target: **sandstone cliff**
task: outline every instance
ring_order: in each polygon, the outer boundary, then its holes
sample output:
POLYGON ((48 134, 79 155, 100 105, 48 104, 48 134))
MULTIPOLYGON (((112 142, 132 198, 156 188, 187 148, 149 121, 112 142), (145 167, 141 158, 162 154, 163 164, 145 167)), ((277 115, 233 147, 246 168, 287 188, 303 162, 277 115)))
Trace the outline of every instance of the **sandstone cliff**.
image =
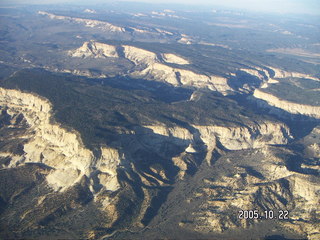
POLYGON ((285 210, 289 212, 289 217, 276 223, 286 229, 291 229, 300 234, 306 234, 309 239, 317 239, 320 235, 320 229, 314 218, 319 212, 319 208, 318 204, 320 197, 318 193, 319 189, 318 180, 312 176, 307 174, 303 174, 288 170, 283 159, 277 156, 282 151, 288 153, 288 150, 281 150, 268 146, 255 150, 250 150, 234 153, 227 154, 218 160, 213 167, 216 171, 216 175, 208 175, 199 186, 196 187, 196 192, 189 197, 186 201, 186 206, 191 205, 195 202, 201 202, 201 204, 195 208, 193 213, 184 221, 179 225, 188 229, 192 228, 200 232, 223 232, 230 229, 247 228, 258 222, 263 223, 267 220, 261 220, 239 219, 239 211, 255 209, 261 214, 266 210, 270 209, 278 216, 278 210, 285 210))
MULTIPOLYGON (((44 99, 29 93, 24 93, 17 90, 9 90, 0 88, 0 106, 7 109, 8 114, 12 117, 22 114, 28 125, 27 134, 19 137, 27 140, 23 146, 23 154, 20 156, 14 156, 7 167, 14 167, 26 163, 41 163, 46 165, 52 169, 47 176, 47 181, 50 186, 57 191, 64 191, 78 182, 85 176, 90 177, 93 165, 95 159, 91 151, 85 148, 78 133, 69 131, 65 129, 60 125, 52 122, 51 115, 52 108, 50 103, 44 99)), ((100 166, 95 166, 100 172, 101 183, 108 189, 113 191, 119 188, 116 170, 121 158, 117 155, 117 150, 108 148, 102 148, 102 157, 98 161, 100 166)))
POLYGON ((118 54, 116 50, 116 47, 111 45, 92 41, 89 42, 84 42, 84 44, 79 48, 68 52, 68 55, 72 57, 79 57, 86 58, 86 57, 101 58, 112 57, 117 58, 118 54))
POLYGON ((314 106, 302 104, 295 103, 280 99, 280 98, 268 93, 261 91, 263 90, 256 89, 254 92, 253 96, 257 99, 262 100, 262 102, 258 101, 258 103, 265 107, 269 107, 269 106, 281 109, 288 112, 292 114, 300 114, 308 116, 315 118, 320 118, 320 107, 318 106, 314 106))
MULTIPOLYGON (((231 217, 240 209, 258 209, 262 212, 266 209, 289 209, 291 221, 284 221, 280 224, 297 232, 308 235, 309 239, 317 239, 320 231, 313 223, 314 214, 318 212, 319 186, 315 178, 310 175, 289 170, 284 159, 279 154, 293 154, 288 150, 279 150, 271 145, 285 145, 290 138, 289 130, 284 124, 275 122, 252 123, 245 126, 203 126, 197 125, 183 126, 161 124, 138 126, 131 132, 121 151, 107 146, 101 147, 101 156, 97 160, 91 151, 85 148, 78 133, 66 129, 52 120, 52 105, 46 100, 33 94, 0 88, 0 108, 5 109, 13 124, 20 115, 26 120, 25 132, 18 136, 24 139, 22 154, 13 153, 7 150, 1 152, 0 157, 10 158, 10 162, 2 168, 13 168, 28 163, 42 163, 50 168, 46 176, 47 183, 54 191, 65 192, 77 184, 84 178, 88 178, 89 188, 101 210, 105 212, 109 218, 108 228, 123 216, 117 204, 123 201, 118 194, 110 195, 109 193, 131 188, 130 183, 136 189, 140 188, 143 195, 136 217, 137 225, 143 221, 154 199, 155 189, 160 190, 171 185, 174 179, 185 180, 187 172, 199 166, 197 158, 204 156, 208 164, 205 170, 199 170, 199 185, 184 201, 187 207, 195 201, 202 200, 193 211, 189 212, 192 219, 181 223, 181 227, 205 233, 213 232, 222 232, 228 229, 249 228, 254 222, 247 220, 240 221, 231 217), (121 165, 125 165, 125 170, 121 177, 128 180, 124 185, 118 174, 121 165), (226 152, 221 158, 214 159, 213 151, 226 152), (179 168, 177 175, 172 175, 168 169, 179 168), (201 171, 209 171, 204 179, 201 171)), ((39 204, 45 201, 40 199, 39 204)))
POLYGON ((270 85, 276 84, 280 82, 285 78, 302 78, 318 81, 320 80, 312 75, 295 72, 288 72, 284 70, 272 67, 265 66, 264 68, 251 66, 253 67, 249 69, 245 68, 241 68, 240 71, 245 72, 260 79, 261 81, 260 87, 253 89, 253 98, 252 99, 257 101, 260 106, 270 108, 272 113, 281 114, 282 110, 291 114, 298 114, 305 115, 310 117, 319 118, 320 114, 318 106, 313 106, 305 104, 301 104, 288 101, 280 98, 282 96, 275 96, 262 90, 271 87, 277 87, 270 85))
POLYGON ((265 122, 266 123, 245 127, 233 127, 211 126, 194 126, 200 133, 204 142, 209 145, 215 141, 212 139, 217 139, 222 145, 224 147, 229 150, 238 150, 260 148, 265 146, 269 144, 286 144, 290 135, 288 127, 283 124, 279 123, 265 122))
POLYGON ((302 78, 311 79, 317 81, 319 81, 320 79, 312 76, 311 75, 297 72, 290 72, 277 68, 271 67, 267 67, 270 68, 274 73, 274 78, 284 78, 291 77, 302 78))
POLYGON ((170 143, 181 147, 185 150, 178 156, 174 156, 172 159, 175 165, 179 167, 182 172, 180 175, 181 179, 184 175, 184 171, 188 170, 188 164, 185 162, 186 154, 190 154, 198 152, 201 149, 205 149, 206 153, 205 159, 210 166, 211 164, 213 151, 222 147, 228 150, 239 150, 263 148, 268 145, 279 144, 286 144, 291 137, 288 127, 280 123, 265 122, 260 124, 244 127, 204 126, 192 125, 193 130, 192 133, 187 129, 179 127, 168 127, 159 125, 149 126, 144 126, 147 128, 152 130, 152 132, 167 137, 166 139, 157 138, 157 140, 150 138, 145 135, 146 140, 154 149, 154 151, 159 151, 164 143, 164 141, 170 141, 170 143), (202 142, 202 146, 198 144, 202 142))
MULTIPOLYGON (((234 90, 228 85, 228 79, 224 77, 213 75, 207 75, 201 74, 188 70, 176 68, 163 64, 159 58, 158 58, 156 53, 129 45, 122 45, 124 57, 134 63, 137 68, 133 70, 130 74, 131 77, 142 77, 146 79, 165 82, 173 85, 174 86, 189 86, 197 88, 205 88, 222 93, 224 95, 226 95, 234 90)), ((82 47, 68 52, 71 57, 89 57, 96 58, 115 57, 119 57, 115 46, 92 41, 90 42, 85 42, 82 47)), ((166 53, 162 55, 164 61, 166 62, 178 64, 189 64, 189 62, 181 57, 170 53, 166 53)))
POLYGON ((113 32, 125 32, 125 29, 121 27, 117 26, 114 25, 107 22, 89 19, 79 18, 72 17, 66 16, 61 16, 57 15, 42 11, 39 11, 38 14, 46 16, 50 18, 51 19, 67 21, 80 24, 83 24, 84 26, 93 28, 94 27, 98 28, 102 30, 113 32))
POLYGON ((145 50, 133 47, 125 46, 125 53, 127 58, 132 61, 136 64, 143 64, 147 67, 141 71, 141 70, 133 72, 131 76, 143 77, 154 80, 166 82, 171 84, 175 86, 190 86, 198 88, 207 88, 211 90, 220 92, 225 95, 229 92, 233 90, 228 86, 226 78, 219 76, 209 76, 201 74, 196 73, 189 70, 174 68, 161 63, 157 58, 155 53, 150 52, 145 50))
POLYGON ((162 57, 165 62, 170 63, 182 65, 190 64, 191 63, 187 60, 181 57, 174 54, 169 53, 166 53, 162 54, 162 57))
POLYGON ((125 57, 136 64, 136 65, 141 64, 145 64, 147 65, 155 62, 158 60, 156 54, 150 51, 145 50, 140 48, 135 47, 126 45, 123 45, 125 57))

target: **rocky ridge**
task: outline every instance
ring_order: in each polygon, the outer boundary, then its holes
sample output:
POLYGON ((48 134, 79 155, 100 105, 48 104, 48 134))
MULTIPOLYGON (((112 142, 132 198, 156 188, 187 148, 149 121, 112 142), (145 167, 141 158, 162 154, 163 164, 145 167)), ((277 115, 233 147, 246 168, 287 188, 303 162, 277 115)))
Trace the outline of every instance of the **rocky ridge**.
MULTIPOLYGON (((176 68, 166 64, 173 63, 179 65, 191 64, 188 60, 174 54, 168 53, 164 53, 159 56, 153 52, 132 46, 124 45, 122 47, 125 58, 134 63, 138 70, 133 69, 129 74, 131 77, 135 77, 164 82, 168 83, 174 86, 185 86, 203 89, 203 88, 222 93, 223 95, 227 95, 237 90, 230 87, 228 78, 214 75, 206 75, 194 72, 189 70, 176 68)), ((242 72, 257 78, 260 83, 260 87, 248 87, 246 91, 246 84, 239 89, 239 91, 249 92, 253 92, 253 99, 261 106, 271 108, 272 112, 280 114, 277 108, 293 114, 299 114, 311 117, 320 118, 319 107, 295 103, 280 99, 280 98, 267 93, 262 90, 267 88, 272 84, 276 84, 283 78, 291 77, 312 79, 310 80, 319 81, 319 79, 307 74, 292 72, 287 72, 283 70, 267 66, 264 68, 260 67, 242 68, 237 71, 242 72)), ((119 57, 116 46, 92 41, 84 43, 80 48, 67 52, 72 57, 87 57, 98 58, 119 57)), ((91 73, 83 73, 79 75, 89 76, 91 73)), ((230 73, 230 76, 236 76, 236 73, 230 73)), ((100 77, 106 76, 103 73, 100 77)), ((75 72, 70 70, 68 72, 75 72)))
POLYGON ((103 21, 88 19, 71 17, 67 16, 62 16, 53 14, 43 11, 39 11, 38 14, 41 15, 49 17, 51 19, 58 20, 62 20, 85 25, 86 27, 97 28, 98 28, 105 31, 116 32, 125 32, 125 28, 113 25, 113 24, 103 21))
MULTIPOLYGON (((110 217, 109 227, 120 219, 123 213, 119 211, 117 205, 123 201, 118 193, 132 185, 135 189, 140 188, 144 196, 138 208, 138 212, 135 216, 136 225, 147 226, 148 212, 154 198, 155 191, 162 191, 173 184, 177 179, 184 180, 193 167, 199 168, 199 157, 203 156, 207 166, 213 167, 213 172, 219 172, 219 164, 230 163, 230 172, 218 174, 214 179, 205 179, 204 183, 211 186, 199 187, 193 198, 186 199, 191 203, 197 199, 206 199, 194 213, 192 219, 181 222, 180 227, 187 227, 202 232, 222 232, 229 229, 246 228, 252 224, 250 221, 236 221, 223 214, 230 209, 248 209, 256 207, 260 210, 279 208, 291 210, 294 223, 286 222, 281 223, 300 233, 309 235, 309 239, 315 239, 319 235, 319 231, 312 222, 312 214, 318 214, 315 202, 319 201, 317 193, 319 189, 308 173, 298 173, 288 169, 282 159, 273 154, 271 145, 286 145, 291 136, 289 130, 284 124, 266 121, 245 126, 211 126, 191 125, 182 127, 176 125, 168 126, 164 124, 140 126, 133 129, 128 138, 128 142, 124 142, 121 150, 105 146, 101 147, 101 156, 97 159, 91 151, 85 148, 78 133, 65 129, 60 125, 52 121, 52 107, 49 101, 29 93, 24 93, 17 90, 9 90, 0 88, 0 107, 10 120, 9 127, 16 122, 19 116, 23 116, 27 124, 26 131, 19 138, 24 139, 22 153, 18 154, 3 150, 0 155, 0 159, 10 159, 10 161, 1 165, 3 169, 18 167, 28 163, 40 163, 50 167, 45 179, 49 185, 55 192, 66 192, 86 178, 91 192, 101 211, 105 211, 110 217), (153 154, 153 161, 158 158, 166 162, 163 166, 158 163, 139 164, 146 161, 144 154, 153 154), (256 158, 247 166, 248 162, 238 162, 238 154, 244 151, 252 153, 240 159, 256 158), (222 154, 229 153, 213 164, 214 152, 222 154), (179 171, 173 175, 166 167, 176 167, 179 171), (120 169, 124 170, 121 177, 117 174, 120 169), (308 210, 302 214, 302 208, 308 210), (117 193, 111 196, 108 192, 117 193), (295 203, 296 208, 290 203, 295 203), (286 199, 286 203, 282 199, 286 199)), ((153 58, 152 53, 144 57, 153 58)))
POLYGON ((165 62, 170 63, 182 65, 186 65, 191 63, 187 60, 179 56, 169 53, 164 53, 163 55, 162 53, 162 57, 165 62))
MULTIPOLYGON (((4 165, 1 167, 15 167, 29 162, 45 164, 52 169, 47 176, 47 182, 55 191, 64 191, 79 182, 84 176, 89 177, 93 170, 93 167, 99 171, 99 175, 104 176, 105 189, 116 191, 119 187, 116 176, 116 170, 121 160, 115 149, 101 147, 102 155, 98 162, 100 167, 94 166, 95 159, 91 151, 85 148, 82 143, 78 133, 68 131, 56 123, 53 123, 51 117, 52 108, 50 103, 44 99, 29 93, 23 93, 16 90, 9 90, 0 88, 0 105, 13 120, 17 115, 22 115, 28 124, 28 129, 26 134, 20 137, 26 140, 23 146, 23 154, 20 156, 14 156, 8 165, 4 165)), ((12 157, 10 153, 2 153, 3 156, 12 157)))
MULTIPOLYGON (((157 28, 153 29, 143 27, 139 28, 135 27, 121 27, 110 23, 105 21, 94 20, 94 19, 81 18, 65 16, 53 14, 45 11, 38 11, 39 16, 40 15, 49 17, 50 19, 70 22, 79 24, 83 25, 87 27, 100 29, 104 31, 116 33, 139 34, 147 34, 151 36, 172 36, 175 34, 174 33, 161 29, 157 28)), ((90 13, 95 13, 95 12, 89 9, 88 9, 83 12, 90 13)))
MULTIPOLYGON (((85 176, 90 178, 92 171, 99 171, 101 176, 101 182, 104 182, 105 189, 114 191, 118 189, 117 176, 116 170, 118 165, 126 159, 119 154, 118 150, 107 147, 101 147, 102 156, 96 160, 92 152, 83 146, 80 136, 75 132, 71 132, 66 130, 58 124, 52 123, 51 114, 52 108, 50 103, 46 100, 28 93, 23 93, 16 90, 8 90, 1 88, 1 107, 6 109, 7 114, 12 118, 22 113, 28 124, 28 134, 22 137, 28 141, 23 145, 23 154, 20 156, 14 156, 8 165, 2 167, 14 167, 29 162, 43 163, 53 169, 47 177, 48 184, 56 190, 63 191, 77 183, 85 176)), ((259 148, 269 144, 285 144, 290 134, 288 128, 282 124, 266 122, 258 126, 244 127, 194 126, 192 132, 185 128, 177 127, 168 127, 164 125, 159 125, 145 126, 134 131, 139 136, 143 136, 143 141, 156 152, 166 158, 167 153, 159 151, 164 143, 169 141, 173 145, 181 147, 185 153, 192 153, 198 151, 196 146, 201 142, 206 146, 206 151, 208 151, 207 160, 210 165, 212 151, 216 148, 216 142, 218 142, 225 148, 231 150, 236 150, 252 148, 259 148), (153 137, 154 135, 165 136, 166 138, 153 137), (150 129, 153 133, 150 135, 146 129, 150 129)))
MULTIPOLYGON (((165 54, 162 56, 168 56, 164 59, 159 59, 156 53, 132 46, 124 45, 122 46, 125 57, 136 65, 139 69, 130 73, 130 76, 135 77, 142 77, 146 79, 165 82, 175 86, 189 86, 197 88, 207 88, 211 90, 221 92, 224 96, 233 91, 227 83, 227 78, 214 75, 207 75, 199 74, 189 70, 175 68, 162 63, 172 61, 176 64, 186 64, 188 61, 174 54, 165 54), (170 60, 164 60, 169 57, 170 60)), ((93 41, 89 42, 85 42, 82 47, 75 50, 70 51, 69 54, 74 57, 78 56, 93 57, 107 57, 100 54, 100 52, 107 48, 113 52, 114 47, 107 44, 97 43, 93 41), (97 49, 93 51, 90 49, 97 49)), ((116 56, 114 53, 112 57, 116 56)))
MULTIPOLYGON (((259 100, 257 101, 261 106, 266 107, 270 107, 270 106, 283 110, 292 114, 300 114, 315 118, 320 118, 320 106, 314 106, 302 104, 300 104, 283 100, 271 94, 265 92, 257 88, 254 92, 253 97, 254 97, 259 100)), ((277 114, 277 110, 275 109, 271 109, 271 111, 277 114)))
MULTIPOLYGON (((162 30, 149 23, 143 25, 151 27, 126 27, 92 19, 95 11, 87 8, 84 12, 88 18, 61 16, 42 11, 38 12, 45 24, 37 27, 40 31, 45 26, 50 28, 60 22, 68 31, 54 31, 55 37, 46 42, 37 31, 30 33, 32 19, 27 16, 27 23, 17 27, 18 18, 8 22, 19 32, 25 31, 27 35, 40 42, 36 49, 47 49, 47 53, 36 54, 32 48, 11 63, 15 66, 8 75, 17 70, 19 74, 1 80, 1 85, 17 90, 0 88, 0 179, 0 238, 79 238, 83 239, 180 238, 237 238, 242 239, 259 237, 269 239, 267 234, 283 234, 283 239, 290 230, 295 238, 320 239, 319 179, 320 133, 319 126, 304 138, 293 140, 286 125, 270 116, 260 117, 251 106, 244 106, 247 96, 277 114, 300 114, 319 119, 319 107, 293 103, 267 93, 276 84, 296 83, 296 87, 308 86, 313 93, 320 91, 304 80, 320 81, 316 77, 306 74, 287 71, 266 65, 249 53, 238 61, 232 59, 228 52, 225 59, 209 54, 227 54, 218 49, 209 49, 194 45, 190 49, 205 49, 209 52, 186 58, 172 53, 152 51, 129 45, 111 45, 92 40, 84 43, 80 48, 62 52, 59 48, 90 37, 120 41, 145 42, 193 44, 201 39, 177 32, 172 26, 162 30), (284 210, 289 212, 289 219, 266 220, 262 219, 239 219, 240 210, 274 211, 284 210), (194 69, 207 59, 219 59, 214 69, 230 58, 231 62, 224 69, 233 69, 228 73, 221 69, 218 77, 210 68, 211 64, 204 64, 205 73, 194 69), (21 68, 38 68, 66 74, 52 74, 42 70, 19 71, 21 68), (45 98, 19 89, 38 93, 51 99, 54 106, 45 98), (67 74, 106 79, 91 79, 72 77, 67 74), (56 115, 66 126, 54 121, 56 115), (151 84, 145 80, 163 82, 151 84), (129 76, 118 79, 118 75, 129 76), (200 55, 205 58, 196 60, 200 55), (122 237, 125 232, 129 237, 122 237)), ((306 125, 302 131, 309 131, 317 122, 313 119, 301 118, 306 125)), ((287 122, 296 132, 300 118, 287 122)), ((155 17, 169 16, 170 10, 163 10, 164 13, 152 12, 155 17)), ((130 25, 143 24, 143 19, 135 19, 130 25)), ((11 46, 17 49, 24 45, 18 42, 11 46)), ((269 63, 275 65, 279 59, 269 63)), ((159 48, 167 48, 163 43, 159 48)), ((0 63, 10 63, 10 59, 0 63)), ((15 51, 19 57, 20 50, 15 51)))
POLYGON ((289 72, 276 68, 267 66, 266 69, 261 68, 257 67, 256 68, 246 69, 243 68, 239 70, 247 73, 260 79, 262 83, 259 88, 254 89, 253 92, 252 99, 258 103, 262 107, 270 108, 272 113, 274 113, 278 115, 282 115, 282 112, 278 110, 281 110, 287 112, 290 114, 298 114, 303 115, 314 118, 320 118, 320 107, 304 104, 296 103, 282 99, 278 96, 275 96, 263 90, 268 88, 272 84, 276 84, 282 81, 281 79, 293 77, 296 78, 303 78, 312 80, 316 81, 320 81, 320 79, 307 74, 300 73, 296 72, 289 72))
POLYGON ((269 67, 274 73, 274 78, 285 78, 289 77, 304 78, 313 80, 318 81, 320 81, 320 79, 312 76, 311 75, 297 72, 289 72, 278 68, 270 67, 269 67))
MULTIPOLYGON (((233 151, 238 150, 255 149, 262 148, 268 145, 287 144, 289 139, 291 138, 288 127, 280 123, 265 122, 257 125, 242 127, 206 126, 192 125, 192 133, 187 129, 178 127, 170 128, 161 125, 155 126, 145 126, 146 128, 151 129, 153 133, 165 136, 172 140, 173 144, 180 145, 185 149, 183 154, 197 152, 197 145, 201 142, 203 143, 206 153, 205 159, 210 166, 214 151, 222 147, 224 149, 233 151)), ((187 164, 180 162, 180 170, 185 172, 187 164)), ((160 149, 159 143, 151 142, 155 149, 155 150, 160 149)), ((172 161, 177 161, 179 158, 174 157, 172 161)))
POLYGON ((291 229, 301 234, 306 234, 308 239, 317 239, 320 235, 320 228, 314 220, 315 215, 320 215, 318 204, 320 197, 318 193, 320 188, 313 176, 306 173, 304 174, 289 170, 282 159, 276 156, 280 150, 272 147, 265 147, 254 151, 250 150, 242 153, 246 159, 256 160, 252 162, 239 160, 239 155, 232 153, 219 159, 214 168, 218 168, 224 166, 226 161, 230 164, 230 168, 213 177, 204 179, 202 187, 198 189, 194 196, 189 198, 186 202, 191 203, 203 199, 202 203, 193 213, 189 220, 184 221, 179 225, 186 228, 194 226, 196 231, 205 232, 215 231, 216 232, 222 232, 240 227, 247 228, 260 221, 257 219, 238 219, 239 210, 249 210, 253 209, 258 210, 262 215, 265 210, 272 209, 278 217, 278 210, 289 211, 289 220, 280 220, 279 224, 285 228, 291 229))
POLYGON ((89 57, 99 58, 112 57, 117 58, 119 57, 115 46, 104 44, 97 42, 85 42, 81 47, 73 51, 68 51, 68 55, 72 57, 80 57, 84 58, 89 57))

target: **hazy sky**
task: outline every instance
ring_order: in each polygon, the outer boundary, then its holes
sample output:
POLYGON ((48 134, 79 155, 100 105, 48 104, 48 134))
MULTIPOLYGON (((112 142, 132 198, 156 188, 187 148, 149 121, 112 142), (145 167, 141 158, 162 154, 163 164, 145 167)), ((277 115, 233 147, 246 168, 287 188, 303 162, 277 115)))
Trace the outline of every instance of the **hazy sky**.
MULTIPOLYGON (((160 3, 175 3, 184 4, 203 5, 207 5, 237 8, 250 10, 270 12, 287 13, 307 13, 320 14, 320 0, 127 0, 125 1, 137 2, 160 3)), ((24 3, 37 3, 41 4, 46 3, 60 3, 71 2, 78 3, 80 2, 88 5, 91 4, 98 3, 119 2, 119 0, 93 0, 89 1, 81 0, 36 0, 0 0, 1 1, 13 2, 24 3)))

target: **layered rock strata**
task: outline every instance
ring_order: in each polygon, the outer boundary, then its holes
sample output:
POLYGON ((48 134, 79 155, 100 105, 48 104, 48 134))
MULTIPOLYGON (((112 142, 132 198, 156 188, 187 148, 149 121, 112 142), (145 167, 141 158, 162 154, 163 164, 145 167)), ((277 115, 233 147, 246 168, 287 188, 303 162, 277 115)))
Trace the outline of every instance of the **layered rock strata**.
MULTIPOLYGON (((14 156, 7 167, 15 167, 25 163, 40 163, 44 164, 52 169, 46 178, 49 185, 56 191, 64 191, 79 182, 84 176, 89 177, 92 171, 92 167, 96 168, 100 171, 99 176, 106 189, 116 191, 119 187, 116 170, 121 160, 121 158, 115 149, 101 147, 102 155, 98 161, 100 166, 93 166, 95 159, 92 152, 84 147, 78 133, 74 131, 68 131, 58 124, 53 122, 51 117, 52 111, 52 107, 49 101, 29 93, 24 93, 17 90, 9 90, 0 88, 0 106, 6 109, 8 115, 12 118, 18 115, 22 115, 28 124, 27 134, 19 137, 26 140, 23 146, 23 154, 19 156, 14 156)), ((11 153, 1 153, 6 155, 10 157, 11 153)))
POLYGON ((270 107, 274 107, 283 110, 292 114, 300 114, 308 116, 314 118, 320 118, 320 106, 314 106, 302 104, 291 102, 278 98, 278 97, 258 89, 257 88, 254 92, 253 96, 257 99, 261 101, 261 102, 258 101, 259 104, 265 107, 266 106, 270 108, 270 107))

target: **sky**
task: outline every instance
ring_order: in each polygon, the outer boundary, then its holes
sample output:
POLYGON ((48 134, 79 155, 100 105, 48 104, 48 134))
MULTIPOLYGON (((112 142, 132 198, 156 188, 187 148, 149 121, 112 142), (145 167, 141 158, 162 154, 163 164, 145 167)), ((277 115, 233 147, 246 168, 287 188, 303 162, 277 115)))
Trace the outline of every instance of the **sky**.
MULTIPOLYGON (((263 12, 284 13, 308 13, 320 15, 320 0, 126 0, 124 1, 136 2, 159 3, 173 3, 195 5, 207 5, 212 7, 216 6, 228 8, 228 7, 246 10, 263 12)), ((58 3, 62 3, 69 2, 89 4, 114 2, 118 2, 121 0, 90 0, 92 1, 78 0, 0 0, 0 1, 5 1, 19 3, 34 3, 39 4, 58 3)))

